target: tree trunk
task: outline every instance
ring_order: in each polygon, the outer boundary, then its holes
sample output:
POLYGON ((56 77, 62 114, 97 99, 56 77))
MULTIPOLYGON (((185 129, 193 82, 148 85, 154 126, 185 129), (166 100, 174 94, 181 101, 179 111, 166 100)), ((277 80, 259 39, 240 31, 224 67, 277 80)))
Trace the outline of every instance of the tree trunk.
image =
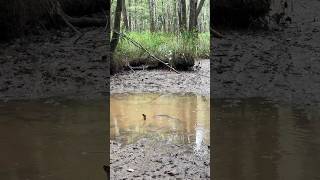
POLYGON ((201 0, 197 8, 196 13, 196 17, 198 17, 204 4, 205 0, 201 0))
POLYGON ((130 30, 129 27, 129 25, 127 13, 125 1, 127 0, 122 0, 122 13, 124 25, 126 29, 126 30, 130 30))
POLYGON ((166 32, 166 20, 165 15, 166 13, 165 12, 164 3, 162 0, 162 11, 164 14, 162 15, 162 19, 163 31, 166 32))
POLYGON ((108 0, 109 2, 108 4, 107 2, 106 15, 106 21, 107 19, 106 26, 106 32, 107 48, 107 52, 109 49, 109 45, 111 44, 108 44, 112 41, 110 41, 111 37, 110 38, 111 31, 110 33, 111 27, 111 4, 110 0, 108 0))
POLYGON ((155 30, 154 14, 154 0, 149 0, 149 6, 150 20, 150 32, 154 32, 155 30))
POLYGON ((111 36, 110 38, 111 32, 110 33, 111 29, 111 2, 112 1, 108 0, 106 11, 106 22, 107 20, 106 25, 106 40, 107 44, 106 42, 107 56, 109 56, 111 52, 110 46, 111 38, 111 36))
POLYGON ((157 1, 155 1, 154 10, 154 16, 155 20, 154 18, 155 24, 155 31, 158 31, 158 23, 159 25, 158 21, 157 8, 157 1))
POLYGON ((181 15, 180 22, 180 31, 185 31, 187 28, 187 18, 186 5, 186 1, 184 0, 180 0, 180 7, 181 5, 180 12, 180 17, 181 15))
MULTIPOLYGON (((132 15, 130 14, 132 14, 129 10, 127 14, 128 14, 128 26, 129 26, 128 30, 132 30, 132 15)), ((130 9, 131 5, 131 0, 128 0, 128 6, 130 9)))
POLYGON ((197 12, 197 0, 190 0, 190 8, 189 23, 189 31, 196 31, 197 29, 197 16, 196 18, 197 12))
POLYGON ((134 0, 134 6, 135 4, 134 9, 134 17, 133 15, 134 23, 133 21, 134 29, 132 29, 136 31, 137 30, 136 26, 137 28, 137 11, 136 4, 138 3, 137 0, 134 0))
POLYGON ((117 0, 116 11, 115 10, 114 26, 113 33, 111 41, 111 52, 114 52, 119 41, 119 36, 121 36, 117 33, 114 32, 119 32, 120 30, 121 13, 122 9, 122 0, 117 0))

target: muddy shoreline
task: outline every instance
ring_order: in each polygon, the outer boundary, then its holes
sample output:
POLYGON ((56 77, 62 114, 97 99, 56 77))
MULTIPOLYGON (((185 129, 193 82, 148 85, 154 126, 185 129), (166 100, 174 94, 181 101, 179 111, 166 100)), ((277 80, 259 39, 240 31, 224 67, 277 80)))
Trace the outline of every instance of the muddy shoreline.
POLYGON ((124 179, 122 178, 133 179, 137 178, 140 179, 144 178, 159 179, 210 179, 210 148, 208 147, 204 149, 201 156, 194 155, 193 148, 191 145, 179 145, 166 142, 147 139, 141 139, 137 142, 123 147, 116 142, 110 142, 112 156, 110 160, 111 169, 111 179, 124 179))
POLYGON ((127 71, 122 72, 115 75, 111 77, 110 82, 110 93, 124 93, 128 92, 133 93, 149 92, 162 93, 193 93, 205 96, 210 96, 210 60, 198 60, 195 64, 200 66, 197 70, 193 71, 179 71, 179 74, 169 70, 164 69, 156 70, 142 70, 133 72, 127 71))
POLYGON ((84 28, 80 30, 85 34, 81 38, 77 40, 78 36, 71 31, 66 29, 62 30, 52 30, 39 35, 32 35, 17 39, 10 42, 0 44, 0 99, 4 101, 23 99, 34 99, 61 96, 66 97, 83 97, 90 98, 103 97, 107 90, 106 82, 108 75, 106 71, 108 64, 105 60, 101 58, 105 53, 104 28, 84 28))

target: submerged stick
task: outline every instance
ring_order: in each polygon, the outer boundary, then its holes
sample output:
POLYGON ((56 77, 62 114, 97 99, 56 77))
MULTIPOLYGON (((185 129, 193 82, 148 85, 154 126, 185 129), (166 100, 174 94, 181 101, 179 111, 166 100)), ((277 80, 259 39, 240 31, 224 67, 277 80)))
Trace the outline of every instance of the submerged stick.
POLYGON ((139 43, 130 38, 126 35, 122 33, 114 31, 116 33, 125 38, 133 44, 138 47, 142 49, 146 52, 147 52, 149 56, 156 60, 160 62, 171 69, 172 70, 178 74, 180 73, 174 68, 167 63, 156 57, 152 54, 145 48, 139 43))

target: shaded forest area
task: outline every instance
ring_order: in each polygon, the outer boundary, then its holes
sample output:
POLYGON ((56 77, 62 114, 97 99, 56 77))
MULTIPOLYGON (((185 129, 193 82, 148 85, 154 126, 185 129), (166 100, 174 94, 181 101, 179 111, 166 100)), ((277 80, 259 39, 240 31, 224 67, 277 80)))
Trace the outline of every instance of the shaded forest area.
MULTIPOLYGON (((176 1, 171 0, 167 1, 161 0, 128 0, 126 1, 122 0, 121 3, 122 10, 121 11, 122 24, 122 28, 128 31, 139 31, 139 32, 148 30, 151 32, 155 32, 159 31, 166 32, 191 31, 195 30, 201 32, 205 32, 209 30, 209 1, 202 0, 198 1, 193 0, 191 1, 182 0, 176 1)), ((115 22, 116 3, 112 3, 112 22, 115 22)), ((114 26, 111 22, 111 30, 114 26)))
POLYGON ((102 22, 98 23, 99 21, 103 21, 105 26, 106 20, 103 16, 99 18, 85 19, 81 18, 81 17, 90 15, 98 13, 103 13, 104 9, 107 5, 107 1, 103 0, 45 0, 41 1, 31 0, 14 0, 10 1, 6 0, 0 2, 0 20, 2 27, 0 30, 0 40, 6 40, 21 36, 22 35, 30 35, 30 33, 39 33, 48 29, 61 27, 66 25, 65 17, 69 22, 75 25, 80 26, 85 26, 87 22, 87 26, 94 25, 94 21, 97 21, 96 24, 97 25, 103 26, 102 22))
POLYGON ((106 0, 44 0, 40 1, 32 0, 15 0, 9 1, 5 0, 0 2, 0 21, 1 25, 0 32, 0 95, 3 100, 26 98, 35 98, 57 96, 69 96, 73 95, 77 96, 88 97, 97 96, 108 91, 105 82, 108 76, 108 56, 106 47, 105 30, 107 22, 106 11, 110 5, 106 0))
POLYGON ((111 12, 111 21, 110 28, 111 30, 107 36, 110 38, 111 46, 110 48, 113 53, 113 63, 110 70, 112 74, 122 69, 141 69, 143 65, 147 69, 158 68, 164 66, 164 62, 173 68, 181 70, 190 69, 194 64, 194 58, 209 58, 209 1, 202 0, 200 1, 193 0, 189 1, 184 0, 176 1, 134 0, 123 1, 123 0, 112 1, 111 12))
POLYGON ((212 26, 230 26, 236 28, 243 27, 247 27, 251 24, 255 22, 260 21, 266 17, 270 11, 271 5, 271 0, 249 0, 245 1, 239 0, 211 0, 212 14, 212 26))

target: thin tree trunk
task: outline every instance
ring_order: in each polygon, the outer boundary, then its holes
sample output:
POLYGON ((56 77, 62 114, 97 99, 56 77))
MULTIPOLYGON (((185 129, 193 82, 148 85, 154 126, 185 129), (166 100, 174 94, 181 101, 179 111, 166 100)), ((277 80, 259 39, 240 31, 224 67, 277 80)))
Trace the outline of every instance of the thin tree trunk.
MULTIPOLYGON (((162 19, 163 31, 166 32, 166 22, 165 13, 164 14, 163 16, 162 14, 162 19)), ((165 10, 164 6, 164 2, 162 0, 162 12, 165 12, 165 10)))
POLYGON ((177 5, 177 1, 173 1, 174 5, 174 14, 173 12, 174 16, 173 15, 174 19, 174 21, 173 28, 174 26, 173 30, 175 34, 176 33, 178 28, 178 12, 177 5))
POLYGON ((201 0, 196 10, 196 17, 198 17, 204 4, 205 0, 201 0))
POLYGON ((166 5, 166 13, 167 27, 167 32, 170 32, 171 30, 171 19, 168 17, 170 17, 170 4, 168 5, 167 3, 166 5))
POLYGON ((150 32, 154 32, 155 31, 155 27, 154 14, 154 0, 149 0, 149 6, 150 20, 150 32))
POLYGON ((180 0, 181 12, 181 27, 180 25, 181 31, 185 31, 187 28, 187 16, 186 5, 186 1, 184 0, 180 0))
MULTIPOLYGON (((134 17, 133 15, 134 21, 134 30, 136 31, 137 30, 136 26, 137 28, 137 9, 135 5, 134 10, 134 17)), ((134 0, 134 5, 138 4, 137 3, 137 0, 134 0)))
POLYGON ((114 27, 113 31, 114 31, 112 36, 111 43, 111 52, 114 52, 119 41, 119 34, 114 32, 119 32, 120 30, 121 15, 122 7, 122 0, 117 0, 117 4, 115 14, 114 23, 114 27))
POLYGON ((182 10, 181 1, 179 0, 178 3, 178 20, 180 31, 182 31, 182 10))
MULTIPOLYGON (((129 26, 128 30, 132 30, 132 13, 129 11, 127 11, 128 13, 127 12, 128 16, 128 26, 129 26)), ((128 6, 130 9, 131 5, 131 0, 128 0, 128 6)))
POLYGON ((124 25, 126 29, 126 30, 130 30, 129 27, 129 25, 127 13, 125 1, 127 0, 122 0, 122 13, 124 25))
POLYGON ((189 23, 189 31, 196 31, 197 27, 197 19, 196 15, 197 11, 196 13, 197 7, 197 0, 190 0, 190 8, 189 23))
POLYGON ((107 2, 106 15, 107 22, 106 25, 106 33, 107 49, 107 53, 111 52, 110 49, 110 44, 111 36, 110 38, 111 32, 110 33, 111 29, 111 5, 110 0, 108 0, 109 2, 108 4, 107 2))

